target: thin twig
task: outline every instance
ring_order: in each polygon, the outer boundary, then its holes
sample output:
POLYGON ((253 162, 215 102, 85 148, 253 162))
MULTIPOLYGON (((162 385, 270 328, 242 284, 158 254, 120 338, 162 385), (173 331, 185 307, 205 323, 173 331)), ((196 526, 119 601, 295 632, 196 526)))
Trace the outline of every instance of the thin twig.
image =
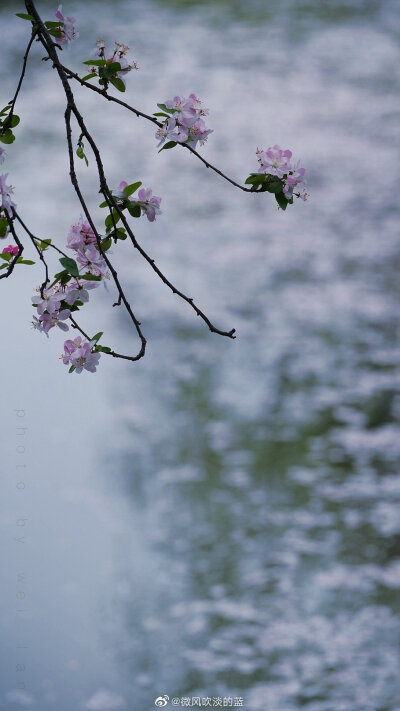
POLYGON ((45 274, 45 278, 40 287, 40 293, 43 300, 44 297, 43 292, 50 280, 49 278, 48 267, 46 260, 44 258, 42 250, 38 247, 37 242, 42 243, 42 240, 34 236, 20 218, 15 211, 15 217, 20 223, 23 228, 27 233, 30 238, 33 245, 35 249, 39 256, 39 258, 42 262, 44 266, 45 274))
POLYGON ((18 83, 13 99, 9 103, 11 109, 7 117, 4 122, 2 129, 2 132, 4 132, 11 127, 11 121, 13 114, 15 106, 25 75, 28 57, 32 44, 37 34, 36 29, 32 29, 32 34, 27 46, 24 56, 23 60, 23 64, 20 77, 18 83))
MULTIPOLYGON (((72 316, 70 316, 69 319, 72 323, 75 329, 76 328, 89 342, 92 340, 90 336, 83 330, 72 316)), ((132 357, 117 353, 117 352, 111 350, 105 354, 117 358, 129 360, 133 360, 132 357)))

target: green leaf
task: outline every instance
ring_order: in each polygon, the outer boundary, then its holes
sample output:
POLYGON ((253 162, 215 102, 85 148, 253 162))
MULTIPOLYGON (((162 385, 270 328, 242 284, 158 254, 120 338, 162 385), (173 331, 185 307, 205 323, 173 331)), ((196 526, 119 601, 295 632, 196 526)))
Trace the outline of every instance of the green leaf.
POLYGON ((283 192, 281 192, 275 194, 275 198, 279 206, 282 210, 286 210, 287 206, 289 202, 284 195, 283 192))
POLYGON ((6 124, 8 127, 9 128, 13 128, 17 126, 20 122, 20 118, 18 115, 14 114, 11 117, 11 119, 6 119, 6 124))
POLYGON ((62 33, 60 29, 58 28, 52 28, 54 29, 49 29, 49 34, 50 34, 56 38, 60 38, 62 37, 62 33))
POLYGON ((101 208, 106 207, 108 206, 108 202, 106 201, 102 202, 99 206, 101 208))
POLYGON ((51 239, 47 239, 40 242, 41 243, 37 246, 43 251, 45 251, 50 245, 52 241, 51 239))
POLYGON ((246 179, 245 184, 251 184, 251 191, 259 191, 257 192, 268 191, 274 193, 281 192, 282 188, 282 183, 280 179, 275 176, 271 176, 263 174, 255 174, 253 173, 246 179))
POLYGON ((91 59, 89 60, 83 61, 83 64, 93 66, 97 66, 102 67, 106 66, 107 63, 105 59, 91 59))
POLYGON ((117 238, 118 239, 123 240, 127 239, 127 235, 125 229, 123 228, 118 228, 114 234, 117 238))
POLYGON ((49 29, 56 28, 58 28, 64 23, 60 20, 56 21, 46 21, 44 22, 45 26, 49 29))
POLYGON ((4 238, 5 237, 7 232, 8 222, 6 218, 2 217, 1 219, 0 217, 0 238, 4 238))
POLYGON ((111 237, 107 237, 103 239, 101 243, 102 249, 105 252, 109 250, 112 244, 112 242, 111 237))
POLYGON ((35 264, 35 262, 31 260, 27 260, 23 259, 21 257, 17 259, 17 263, 22 264, 31 265, 35 264))
POLYGON ((169 141, 164 145, 162 147, 158 152, 159 153, 163 150, 171 149, 177 145, 177 143, 173 141, 169 141))
POLYGON ((8 267, 8 264, 4 264, 0 265, 0 270, 1 270, 8 267))
POLYGON ((0 258, 4 260, 5 261, 9 262, 11 260, 12 256, 12 254, 10 253, 1 253, 0 256, 0 258))
POLYGON ((126 88, 124 83, 121 79, 117 77, 111 76, 110 79, 110 83, 121 92, 125 92, 126 88))
POLYGON ((15 137, 11 130, 12 129, 7 129, 3 135, 0 135, 0 141, 5 144, 10 144, 14 142, 15 141, 15 137))
POLYGON ((130 205, 128 205, 128 210, 131 216, 136 218, 140 217, 141 213, 141 209, 139 205, 136 203, 130 203, 130 205))
POLYGON ((97 76, 97 74, 92 72, 92 73, 89 74, 82 77, 82 81, 86 81, 92 78, 97 76))
POLYGON ((31 22, 35 21, 35 18, 31 15, 23 13, 16 13, 16 16, 24 20, 33 21, 31 22))
POLYGON ((273 176, 271 177, 265 181, 264 185, 264 189, 269 192, 275 194, 282 192, 283 184, 281 179, 273 176))
POLYGON ((91 339, 89 340, 94 341, 97 343, 98 340, 100 339, 104 332, 99 332, 91 339))
POLYGON ((110 74, 113 74, 117 72, 117 71, 121 71, 122 68, 120 63, 118 62, 113 62, 107 65, 107 69, 110 74))
POLYGON ((84 280, 93 281, 101 281, 101 277, 97 275, 89 274, 91 273, 85 273, 87 274, 80 275, 80 278, 84 280))
POLYGON ((162 111, 167 113, 169 115, 175 113, 175 109, 171 109, 167 108, 165 104, 159 103, 157 103, 157 105, 162 111))
POLYGON ((155 116, 160 117, 158 116, 164 117, 169 119, 170 117, 170 115, 162 112, 156 112, 151 115, 155 116))
POLYGON ((137 182, 126 186, 123 190, 124 194, 128 197, 134 193, 142 184, 141 180, 137 182))
POLYGON ((120 217, 118 213, 115 209, 113 209, 111 214, 107 215, 105 219, 105 224, 107 233, 111 231, 113 229, 120 219, 120 217))
POLYGON ((97 352, 101 352, 110 353, 112 348, 104 346, 96 345, 94 349, 96 353, 97 352))
POLYGON ((245 184, 257 184, 255 183, 263 182, 265 178, 265 174, 250 174, 250 176, 245 180, 245 184))
POLYGON ((76 151, 77 156, 81 159, 85 161, 87 168, 89 164, 89 163, 85 153, 82 147, 83 146, 79 146, 76 151))
POLYGON ((64 271, 59 272, 54 275, 55 278, 53 282, 50 286, 50 287, 54 286, 57 282, 61 281, 61 284, 65 285, 71 278, 67 270, 62 270, 64 271))
POLYGON ((69 369, 69 371, 67 372, 71 373, 75 371, 75 367, 73 364, 69 369))
POLYGON ((76 261, 71 258, 67 257, 63 257, 59 259, 59 260, 62 266, 64 267, 68 274, 77 277, 79 276, 79 270, 76 261))

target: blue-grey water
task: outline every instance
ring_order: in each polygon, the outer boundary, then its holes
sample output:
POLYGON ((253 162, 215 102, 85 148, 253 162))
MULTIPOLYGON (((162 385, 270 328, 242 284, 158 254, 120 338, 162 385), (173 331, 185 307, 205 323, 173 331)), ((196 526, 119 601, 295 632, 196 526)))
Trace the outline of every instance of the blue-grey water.
MULTIPOLYGON (((201 153, 240 182, 256 167, 255 149, 276 144, 291 148, 307 169, 309 201, 278 212, 271 195, 247 195, 226 183, 181 149, 156 154, 153 126, 76 88, 76 97, 103 152, 110 185, 141 179, 162 197, 163 214, 152 224, 135 221, 136 236, 175 284, 193 297, 219 327, 238 329, 235 342, 211 334, 189 308, 157 281, 126 242, 114 249, 115 263, 149 342, 147 358, 132 365, 103 356, 97 374, 69 375, 59 359, 64 334, 51 332, 49 340, 29 328, 31 292, 42 279, 39 267, 20 267, 1 287, 1 554, 2 559, 0 709, 43 711, 151 711, 156 698, 167 694, 177 709, 198 696, 203 704, 242 699, 246 711, 400 711, 398 590, 400 586, 399 365, 399 169, 400 7, 396 0, 167 1, 63 4, 79 21, 81 39, 62 59, 77 71, 98 37, 128 43, 141 70, 128 78, 127 101, 150 114, 166 98, 196 92, 210 109, 209 125, 215 130, 201 153)), ((65 244, 67 230, 81 212, 69 184, 63 122, 64 98, 53 71, 35 45, 18 108, 22 119, 5 165, 20 213, 36 233, 65 244)), ((98 291, 82 314, 82 324, 91 332, 105 330, 104 342, 126 352, 139 347, 124 314, 111 306, 115 294, 98 291)), ((29 25, 12 15, 24 7, 6 2, 1 7, 1 107, 11 98, 29 25)), ((98 185, 92 163, 78 174, 99 224, 98 185)), ((38 9, 49 19, 57 7, 41 2, 38 9)))

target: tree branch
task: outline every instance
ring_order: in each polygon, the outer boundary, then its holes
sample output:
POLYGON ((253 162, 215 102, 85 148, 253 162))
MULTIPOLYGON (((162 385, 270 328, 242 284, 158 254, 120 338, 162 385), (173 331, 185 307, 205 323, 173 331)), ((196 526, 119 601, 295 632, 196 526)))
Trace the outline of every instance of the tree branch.
MULTIPOLYGON (((109 101, 116 103, 122 106, 133 113, 138 117, 142 117, 146 119, 159 127, 164 125, 154 117, 153 117, 131 106, 127 103, 115 97, 109 95, 105 89, 101 89, 80 78, 78 74, 73 72, 68 68, 61 64, 63 70, 69 77, 74 79, 84 86, 99 94, 109 101)), ((197 151, 185 143, 179 143, 177 144, 187 149, 193 154, 208 168, 212 170, 234 186, 245 192, 262 192, 252 190, 241 185, 226 175, 208 161, 203 158, 197 151)))

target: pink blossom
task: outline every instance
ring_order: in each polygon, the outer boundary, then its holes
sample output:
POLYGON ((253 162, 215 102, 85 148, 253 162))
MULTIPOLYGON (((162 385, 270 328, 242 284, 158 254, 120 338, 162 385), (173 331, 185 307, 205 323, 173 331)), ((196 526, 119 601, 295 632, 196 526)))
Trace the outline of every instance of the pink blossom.
POLYGON ((5 182, 9 173, 0 175, 0 189, 1 201, 0 212, 2 208, 8 215, 12 216, 12 211, 16 206, 11 197, 13 193, 13 186, 8 186, 5 182))
POLYGON ((125 86, 125 75, 133 68, 138 68, 135 62, 130 64, 126 58, 125 54, 129 51, 129 47, 121 43, 115 42, 114 54, 106 60, 108 64, 117 62, 121 65, 121 70, 116 72, 116 76, 122 80, 125 86))
MULTIPOLYGON (((304 178, 306 169, 299 167, 299 162, 295 165, 289 166, 289 170, 287 175, 283 189, 286 198, 289 200, 293 197, 293 191, 295 187, 305 185, 305 181, 304 178)), ((304 197, 304 194, 301 196, 304 197)))
POLYGON ((43 298, 41 295, 39 287, 37 290, 38 293, 32 297, 32 301, 33 305, 37 307, 37 311, 40 316, 47 312, 51 314, 58 312, 60 308, 61 303, 63 296, 61 292, 57 289, 53 287, 49 289, 43 289, 43 298))
POLYGON ((209 113, 208 109, 202 108, 200 99, 193 93, 186 98, 182 98, 178 96, 165 101, 165 106, 169 109, 174 111, 171 117, 165 120, 163 125, 159 127, 156 133, 156 138, 160 139, 158 146, 162 145, 166 139, 181 143, 187 143, 190 147, 194 148, 199 141, 203 145, 212 130, 208 129, 203 119, 209 113))
POLYGON ((88 291, 92 289, 96 288, 100 285, 100 281, 96 281, 80 280, 76 279, 75 281, 67 285, 64 296, 64 301, 68 304, 72 306, 78 300, 86 304, 89 300, 89 295, 88 291))
POLYGON ((174 109, 175 113, 172 115, 182 126, 189 127, 196 121, 197 116, 197 112, 195 104, 196 96, 192 95, 187 99, 176 96, 171 100, 165 101, 165 106, 170 109, 174 109))
POLYGON ((60 5, 54 16, 63 23, 60 27, 61 36, 55 38, 57 44, 62 47, 66 47, 73 41, 79 37, 79 33, 76 28, 74 24, 75 22, 75 18, 62 15, 62 5, 60 5))
POLYGON ((40 332, 44 332, 48 338, 48 333, 51 328, 58 326, 62 330, 66 332, 69 328, 67 324, 62 322, 70 317, 71 313, 68 309, 64 309, 60 311, 55 311, 51 313, 46 312, 42 314, 38 318, 35 316, 33 317, 32 326, 40 332))
POLYGON ((166 139, 180 143, 184 143, 188 137, 188 129, 185 127, 179 125, 174 117, 170 117, 162 126, 157 129, 155 136, 160 139, 160 140, 157 146, 158 147, 162 145, 166 139))
POLYGON ((113 196, 122 199, 126 199, 127 195, 125 194, 124 190, 128 185, 127 181, 121 181, 118 187, 118 189, 114 189, 112 192, 113 196))
POLYGON ((152 188, 141 188, 138 192, 139 199, 136 203, 140 205, 142 211, 142 215, 146 213, 147 219, 151 222, 153 222, 158 214, 162 214, 160 209, 160 205, 162 198, 152 195, 152 188))
POLYGON ((12 245, 8 245, 7 247, 3 248, 2 252, 3 254, 8 253, 13 254, 11 255, 15 256, 19 253, 19 249, 18 246, 12 245))
POLYGON ((58 312, 56 311, 52 313, 44 313, 39 319, 42 323, 43 327, 43 331, 48 335, 49 330, 57 325, 62 331, 67 331, 69 328, 67 324, 62 322, 70 317, 71 313, 68 309, 64 309, 58 312))
POLYGON ((260 165, 259 172, 283 178, 288 172, 292 153, 290 150, 282 150, 277 144, 264 152, 259 150, 257 152, 260 165))
MULTIPOLYGON (((95 49, 91 52, 91 56, 104 59, 106 60, 107 64, 115 63, 119 63, 121 67, 120 71, 115 72, 115 76, 121 79, 125 86, 125 75, 133 69, 137 69, 138 67, 135 61, 130 62, 127 60, 126 55, 130 48, 122 43, 116 42, 114 44, 114 48, 111 54, 106 58, 106 53, 105 44, 103 40, 97 40, 95 49)), ((98 67, 93 67, 94 72, 98 73, 98 67)))
POLYGON ((77 262, 86 272, 104 278, 109 278, 109 274, 106 262, 103 257, 94 246, 89 246, 84 248, 77 250, 77 262))
POLYGON ((202 119, 198 119, 190 128, 189 131, 187 143, 190 147, 195 148, 199 141, 202 146, 206 141, 209 134, 214 131, 211 129, 207 129, 205 123, 202 119))
POLYGON ((73 340, 68 340, 64 342, 64 353, 62 357, 63 363, 67 365, 72 364, 75 368, 75 372, 81 373, 83 369, 87 370, 90 372, 95 372, 100 358, 100 353, 92 352, 92 349, 95 344, 94 340, 90 342, 86 340, 82 341, 82 337, 78 336, 73 340))
POLYGON ((91 53, 91 57, 95 58, 104 57, 105 46, 105 42, 101 39, 100 39, 96 41, 96 45, 94 49, 93 49, 91 53))
POLYGON ((260 167, 258 172, 278 177, 282 182, 282 187, 283 193, 287 200, 292 200, 294 194, 304 200, 307 200, 307 194, 304 189, 305 183, 305 169, 300 167, 299 160, 296 164, 292 162, 292 152, 288 149, 282 150, 277 144, 264 152, 262 149, 257 149, 256 153, 260 167), (294 193, 294 187, 303 187, 303 191, 294 193))
POLYGON ((62 357, 64 364, 69 364, 71 361, 71 357, 75 352, 76 350, 80 348, 82 344, 82 340, 81 336, 77 336, 74 340, 66 340, 64 343, 64 353, 62 357))
POLYGON ((96 237, 89 223, 81 216, 77 223, 73 224, 70 228, 67 240, 68 247, 75 250, 82 249, 86 246, 91 245, 95 245, 97 242, 96 237))
POLYGON ((40 332, 44 332, 43 325, 41 318, 39 319, 35 316, 33 316, 32 325, 32 327, 40 332))

